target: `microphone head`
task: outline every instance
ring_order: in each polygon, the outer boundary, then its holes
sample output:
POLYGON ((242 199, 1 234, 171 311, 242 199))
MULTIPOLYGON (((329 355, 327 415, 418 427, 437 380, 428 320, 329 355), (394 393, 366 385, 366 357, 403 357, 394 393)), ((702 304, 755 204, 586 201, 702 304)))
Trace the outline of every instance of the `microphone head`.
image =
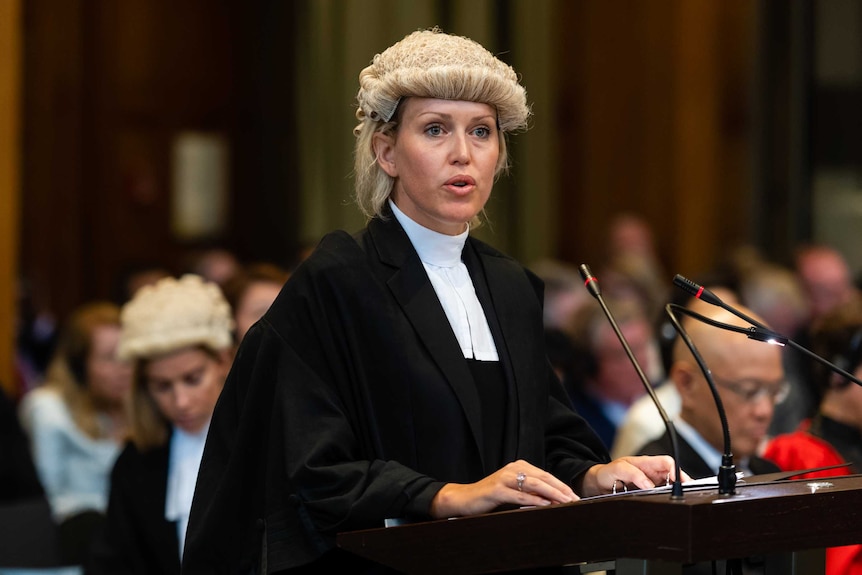
POLYGON ((699 285, 692 281, 679 274, 676 274, 673 279, 674 285, 681 288, 688 293, 694 296, 699 298, 701 292, 703 288, 699 285))
POLYGON ((587 264, 581 264, 579 267, 579 272, 584 280, 585 286, 594 297, 599 297, 601 293, 597 278, 592 274, 587 264))
POLYGON ((673 279, 673 284, 682 289, 696 298, 717 306, 724 307, 723 302, 709 290, 677 273, 673 279))

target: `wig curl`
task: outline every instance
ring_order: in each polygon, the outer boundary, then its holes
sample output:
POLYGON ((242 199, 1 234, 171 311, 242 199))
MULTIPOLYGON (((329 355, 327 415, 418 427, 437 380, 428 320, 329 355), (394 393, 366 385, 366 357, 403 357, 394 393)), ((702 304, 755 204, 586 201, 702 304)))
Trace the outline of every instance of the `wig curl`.
POLYGON ((232 336, 233 322, 231 308, 218 285, 193 274, 187 274, 178 279, 171 277, 163 278, 154 284, 141 287, 129 302, 124 305, 121 312, 122 332, 117 355, 126 360, 145 359, 198 345, 217 351, 229 348, 233 342, 232 336))

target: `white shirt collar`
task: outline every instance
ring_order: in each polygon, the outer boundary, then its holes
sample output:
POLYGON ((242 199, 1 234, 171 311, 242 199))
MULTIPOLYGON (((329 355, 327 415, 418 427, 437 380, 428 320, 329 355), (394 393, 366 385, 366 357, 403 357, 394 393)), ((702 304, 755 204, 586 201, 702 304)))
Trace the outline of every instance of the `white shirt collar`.
POLYGON ((170 442, 168 473, 165 507, 165 518, 169 521, 175 521, 177 525, 177 533, 181 558, 183 553, 186 530, 199 467, 202 457, 209 424, 201 431, 195 434, 190 434, 178 428, 174 427, 170 442))
MULTIPOLYGON (((674 419, 674 424, 677 432, 685 439, 710 468, 715 470, 717 474, 722 462, 723 454, 705 440, 697 430, 680 417, 674 419)), ((738 471, 743 471, 747 477, 752 474, 749 468, 749 464, 750 458, 737 458, 734 463, 738 471)))
POLYGON ((721 453, 717 450, 703 438, 697 430, 681 418, 676 418, 674 425, 677 431, 693 449, 716 474, 721 464, 721 453))
POLYGON ((395 217, 405 231, 419 257, 462 351, 464 357, 476 359, 480 361, 498 361, 499 357, 484 311, 479 301, 471 278, 461 256, 469 231, 469 225, 464 233, 454 236, 448 236, 423 227, 405 214, 390 200, 390 205, 395 217))
POLYGON ((469 224, 464 232, 456 236, 445 235, 427 228, 417 223, 401 211, 393 201, 389 200, 393 213, 407 234, 422 262, 436 266, 446 268, 458 265, 461 261, 461 257, 464 245, 469 234, 469 224))

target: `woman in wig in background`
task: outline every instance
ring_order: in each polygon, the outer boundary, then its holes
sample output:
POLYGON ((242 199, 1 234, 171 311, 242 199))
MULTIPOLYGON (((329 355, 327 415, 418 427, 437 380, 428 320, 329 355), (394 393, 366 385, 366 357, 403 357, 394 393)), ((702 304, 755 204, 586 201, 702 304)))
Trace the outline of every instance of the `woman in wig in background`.
POLYGON ((210 420, 233 358, 233 320, 231 309, 218 285, 192 273, 179 278, 167 277, 140 288, 122 308, 122 334, 118 353, 134 364, 129 437, 112 470, 107 516, 104 528, 95 541, 84 571, 86 575, 158 574, 179 575, 188 518, 198 470, 210 420))
POLYGON ((543 333, 541 281, 517 262, 470 236, 489 197, 496 177, 507 165, 506 133, 526 129, 530 113, 525 92, 513 70, 474 41, 435 30, 414 32, 377 56, 359 76, 355 158, 356 200, 369 222, 356 236, 340 231, 328 234, 288 281, 263 319, 246 334, 214 415, 193 502, 183 574, 226 573, 322 572, 325 567, 344 573, 386 572, 335 547, 338 532, 383 526, 387 518, 415 521, 479 514, 516 506, 560 504, 611 491, 616 481, 646 489, 674 474, 671 457, 629 457, 611 462, 597 435, 572 409, 546 357, 543 333))

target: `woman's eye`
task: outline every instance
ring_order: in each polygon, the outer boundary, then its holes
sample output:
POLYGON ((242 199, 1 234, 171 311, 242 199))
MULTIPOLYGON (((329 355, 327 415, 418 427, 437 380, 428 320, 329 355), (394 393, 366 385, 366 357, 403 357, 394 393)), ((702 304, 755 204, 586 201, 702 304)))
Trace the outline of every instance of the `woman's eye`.
POLYGON ((442 134, 442 127, 438 125, 433 125, 426 128, 426 133, 427 133, 432 136, 437 136, 442 134))
POLYGON ((479 127, 474 130, 474 134, 477 136, 481 138, 485 138, 489 137, 491 133, 489 128, 485 127, 479 127))
POLYGON ((188 374, 185 376, 184 380, 187 385, 193 386, 197 385, 201 382, 203 378, 204 372, 203 370, 199 370, 188 374))

